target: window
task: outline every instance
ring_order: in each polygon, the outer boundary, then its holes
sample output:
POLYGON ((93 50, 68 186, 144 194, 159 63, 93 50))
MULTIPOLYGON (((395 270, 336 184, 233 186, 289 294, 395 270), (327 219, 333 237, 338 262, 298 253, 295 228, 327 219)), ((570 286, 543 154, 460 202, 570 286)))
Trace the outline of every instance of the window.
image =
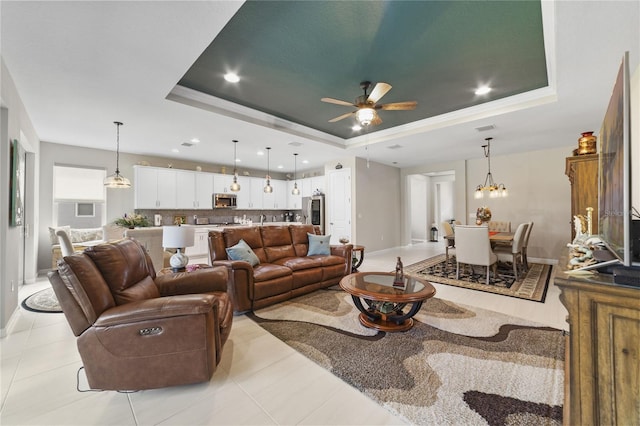
POLYGON ((68 225, 74 228, 95 228, 103 225, 106 214, 106 192, 102 182, 106 176, 106 170, 86 167, 65 165, 54 165, 53 176, 53 198, 54 226, 68 225))

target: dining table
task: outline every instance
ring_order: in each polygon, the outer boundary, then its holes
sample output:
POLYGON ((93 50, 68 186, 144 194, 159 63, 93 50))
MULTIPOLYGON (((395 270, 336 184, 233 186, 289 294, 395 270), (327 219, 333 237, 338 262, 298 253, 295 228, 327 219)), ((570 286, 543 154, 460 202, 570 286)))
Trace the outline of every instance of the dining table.
MULTIPOLYGON (((497 243, 502 244, 506 244, 508 245, 513 243, 515 233, 509 232, 489 231, 489 239, 492 244, 493 245, 497 243)), ((455 246, 455 234, 443 237, 447 239, 448 245, 452 247, 455 246)))

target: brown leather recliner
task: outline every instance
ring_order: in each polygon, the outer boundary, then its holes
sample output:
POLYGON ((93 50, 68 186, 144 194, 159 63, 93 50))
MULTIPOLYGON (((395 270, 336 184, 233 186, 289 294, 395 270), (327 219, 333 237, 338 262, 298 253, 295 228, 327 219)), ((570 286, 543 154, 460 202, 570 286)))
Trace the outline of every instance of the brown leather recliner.
POLYGON ((48 276, 65 315, 77 339, 78 349, 84 365, 89 385, 92 389, 115 390, 139 390, 201 382, 210 379, 220 359, 223 346, 231 331, 233 308, 226 291, 229 273, 226 267, 207 268, 188 273, 169 274, 156 276, 150 257, 141 245, 133 239, 125 239, 110 243, 97 245, 59 261, 57 271, 50 272, 48 276))

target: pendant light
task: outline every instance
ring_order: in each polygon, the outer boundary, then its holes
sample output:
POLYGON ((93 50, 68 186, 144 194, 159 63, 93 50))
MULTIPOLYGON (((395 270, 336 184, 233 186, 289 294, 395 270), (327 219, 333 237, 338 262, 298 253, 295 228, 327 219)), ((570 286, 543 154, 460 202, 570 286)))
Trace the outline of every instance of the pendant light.
POLYGON ((267 153, 268 162, 268 166, 266 178, 266 185, 264 188, 264 193, 271 193, 273 192, 273 188, 270 183, 270 176, 269 159, 270 147, 266 147, 267 153))
POLYGON ((124 123, 115 121, 114 124, 116 124, 117 129, 116 164, 116 168, 115 173, 105 178, 103 182, 104 186, 108 188, 130 188, 131 186, 130 180, 121 175, 119 169, 119 127, 124 123))
POLYGON ((291 195, 300 195, 300 190, 297 185, 296 175, 297 173, 297 159, 298 153, 294 153, 294 186, 291 193, 293 194, 291 195))
POLYGON ((487 159, 488 163, 488 172, 485 179, 484 184, 478 185, 475 191, 474 198, 477 199, 483 198, 488 191, 488 193, 490 198, 495 198, 504 197, 508 196, 506 187, 503 183, 495 184, 491 171, 490 164, 490 142, 493 138, 490 137, 485 139, 487 142, 487 144, 482 146, 484 150, 484 154, 487 159))
POLYGON ((232 192, 236 192, 240 191, 241 187, 239 183, 237 181, 238 177, 236 165, 237 163, 236 150, 236 146, 238 142, 238 140, 233 140, 234 146, 234 162, 233 181, 231 185, 230 184, 230 189, 232 192))

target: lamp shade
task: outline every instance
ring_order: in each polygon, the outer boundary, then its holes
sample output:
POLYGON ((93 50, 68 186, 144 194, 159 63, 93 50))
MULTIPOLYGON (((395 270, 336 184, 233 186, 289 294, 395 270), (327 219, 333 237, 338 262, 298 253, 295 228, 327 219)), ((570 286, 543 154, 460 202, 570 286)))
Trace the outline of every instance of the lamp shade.
POLYGON ((179 226, 163 226, 163 247, 168 248, 181 248, 193 246, 194 242, 195 231, 193 227, 179 226))

